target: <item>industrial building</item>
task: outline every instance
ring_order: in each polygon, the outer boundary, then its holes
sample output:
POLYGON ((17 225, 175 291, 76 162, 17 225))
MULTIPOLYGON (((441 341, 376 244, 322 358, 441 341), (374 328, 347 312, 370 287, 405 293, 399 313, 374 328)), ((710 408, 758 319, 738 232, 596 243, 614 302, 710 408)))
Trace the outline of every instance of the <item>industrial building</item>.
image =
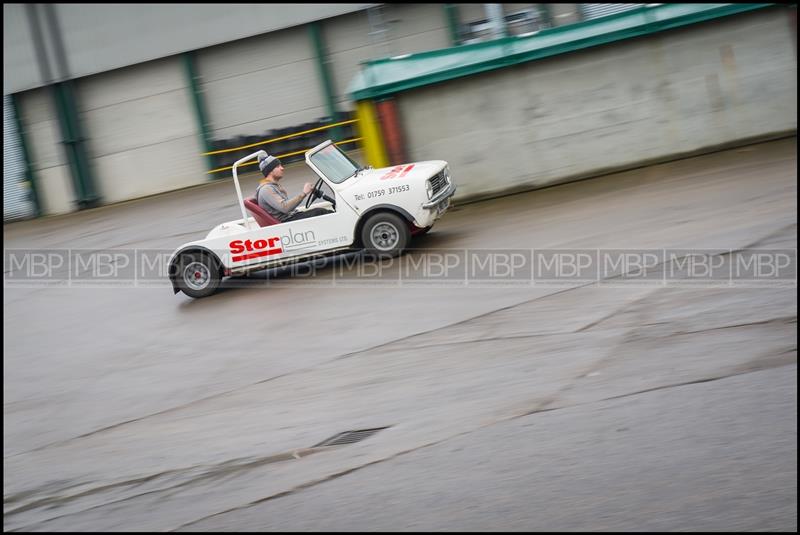
MULTIPOLYGON (((695 8, 664 4, 4 4, 4 221, 59 214, 142 197, 228 177, 231 162, 259 146, 290 160, 329 136, 347 149, 361 148, 370 164, 388 164, 401 157, 420 159, 432 156, 459 163, 467 181, 499 165, 509 183, 493 185, 495 190, 553 183, 602 169, 622 168, 635 162, 638 152, 653 160, 744 139, 777 136, 796 129, 796 51, 792 57, 791 40, 796 34, 796 9, 766 4, 707 4, 695 8), (497 124, 489 135, 469 127, 472 121, 501 104, 514 133, 497 124), (596 130, 627 122, 638 123, 647 136, 627 126, 603 134, 615 151, 593 144, 582 129, 596 130), (554 155, 566 154, 563 141, 571 139, 586 148, 572 169, 554 155), (461 68, 455 75, 438 63, 435 76, 413 74, 433 56, 461 68), (377 144, 376 115, 403 115, 377 144), (537 156, 520 157, 521 144, 536 142, 560 138, 561 144, 541 144, 537 156), (772 102, 773 115, 747 116, 748 97, 754 103, 772 102), (483 143, 484 162, 478 165, 461 149, 483 143), (632 88, 610 87, 620 78, 606 67, 625 69, 632 88), (375 73, 404 81, 387 90, 380 80, 364 79, 375 73), (654 138, 650 120, 662 121, 665 138, 654 138), (692 133, 679 131, 684 119, 699 121, 692 133), (686 37, 708 52, 704 55, 687 50, 686 37), (524 176, 547 162, 534 182, 524 176), (545 88, 550 93, 517 91, 518 87, 545 88), (644 58, 656 45, 666 51, 644 58), (687 31, 672 43, 667 35, 687 31), (654 57, 665 69, 652 71, 654 57), (559 132, 544 136, 542 125, 559 132), (442 101, 441 90, 456 97, 442 101), (710 32, 707 21, 721 21, 710 32), (564 97, 548 103, 549 95, 564 97), (484 90, 495 83, 491 96, 484 90)), ((476 195, 481 192, 469 184, 462 190, 476 195)))

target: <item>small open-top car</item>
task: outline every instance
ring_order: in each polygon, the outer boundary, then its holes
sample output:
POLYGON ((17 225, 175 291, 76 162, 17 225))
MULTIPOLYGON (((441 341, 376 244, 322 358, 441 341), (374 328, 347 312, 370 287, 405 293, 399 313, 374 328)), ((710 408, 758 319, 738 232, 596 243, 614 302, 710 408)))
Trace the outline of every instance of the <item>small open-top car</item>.
POLYGON ((329 139, 305 153, 305 162, 319 177, 301 210, 324 207, 330 213, 281 223, 260 207, 255 197, 243 198, 236 170, 240 165, 259 156, 264 151, 258 151, 239 160, 233 166, 233 177, 242 218, 220 224, 213 228, 204 239, 184 244, 175 251, 169 260, 169 276, 175 293, 181 291, 193 298, 209 296, 217 290, 223 277, 305 261, 320 255, 335 254, 361 249, 377 255, 397 256, 408 246, 411 236, 427 232, 448 208, 456 187, 451 179, 448 163, 440 160, 417 162, 377 169, 360 166, 329 139), (326 190, 332 191, 333 197, 326 194, 326 190))

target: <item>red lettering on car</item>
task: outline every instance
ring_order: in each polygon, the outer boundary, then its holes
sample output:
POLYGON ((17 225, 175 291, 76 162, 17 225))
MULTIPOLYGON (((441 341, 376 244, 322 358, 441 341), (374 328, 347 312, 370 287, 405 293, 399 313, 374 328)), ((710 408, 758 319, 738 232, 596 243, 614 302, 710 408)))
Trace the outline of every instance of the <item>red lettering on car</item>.
POLYGON ((232 254, 240 253, 244 251, 243 243, 242 240, 235 240, 231 242, 230 242, 229 246, 232 254))
POLYGON ((236 262, 250 259, 275 255, 283 252, 279 237, 270 237, 265 239, 259 239, 254 242, 250 240, 243 241, 241 240, 235 240, 229 243, 230 250, 234 255, 248 251, 248 254, 233 256, 231 261, 236 262))
POLYGON ((403 167, 404 166, 396 166, 380 178, 380 180, 385 180, 394 178, 394 177, 402 171, 403 167))

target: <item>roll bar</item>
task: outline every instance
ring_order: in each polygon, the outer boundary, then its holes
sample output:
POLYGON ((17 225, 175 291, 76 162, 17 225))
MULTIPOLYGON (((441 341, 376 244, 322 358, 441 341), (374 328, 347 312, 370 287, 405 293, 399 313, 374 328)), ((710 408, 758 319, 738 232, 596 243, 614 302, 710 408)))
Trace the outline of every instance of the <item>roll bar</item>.
MULTIPOLYGON (((236 161, 233 165, 232 171, 239 204, 243 218, 244 225, 248 228, 252 228, 249 222, 249 218, 244 205, 240 184, 238 178, 237 167, 242 164, 252 159, 262 153, 266 154, 264 150, 259 150, 236 161)), ((256 228, 258 228, 258 224, 256 223, 256 228)))

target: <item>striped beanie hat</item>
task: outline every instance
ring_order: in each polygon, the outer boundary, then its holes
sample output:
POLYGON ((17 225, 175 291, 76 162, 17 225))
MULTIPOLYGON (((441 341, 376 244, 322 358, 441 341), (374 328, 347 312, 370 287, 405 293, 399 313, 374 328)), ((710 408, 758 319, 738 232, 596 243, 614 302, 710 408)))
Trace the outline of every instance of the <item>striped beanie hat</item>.
POLYGON ((265 152, 261 151, 258 156, 259 163, 259 167, 262 173, 266 178, 272 170, 279 165, 281 165, 281 161, 277 158, 273 156, 269 155, 265 152))

